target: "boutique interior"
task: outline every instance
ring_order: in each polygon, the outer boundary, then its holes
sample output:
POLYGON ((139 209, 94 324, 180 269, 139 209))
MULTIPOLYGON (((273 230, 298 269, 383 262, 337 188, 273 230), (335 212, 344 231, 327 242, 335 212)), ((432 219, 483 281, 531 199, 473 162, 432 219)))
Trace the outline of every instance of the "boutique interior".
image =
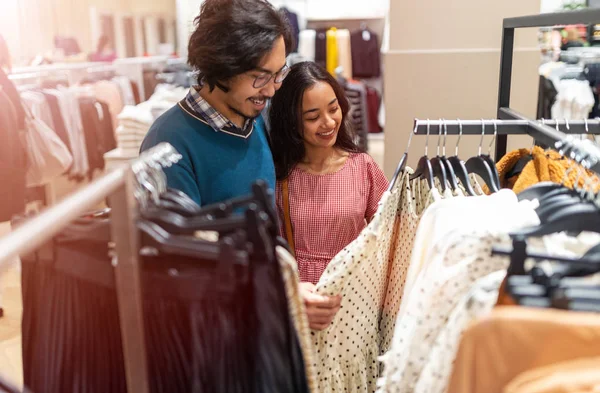
MULTIPOLYGON (((340 83, 350 103, 350 118, 358 146, 370 155, 391 183, 373 220, 386 235, 367 230, 329 263, 358 276, 364 293, 337 276, 316 286, 322 293, 343 294, 342 308, 358 309, 361 315, 339 316, 326 331, 310 331, 292 306, 294 269, 281 269, 290 310, 275 317, 293 321, 297 329, 285 359, 260 335, 279 334, 261 326, 267 318, 251 320, 254 337, 213 338, 220 334, 202 325, 217 308, 193 290, 213 282, 182 278, 179 290, 187 306, 149 294, 148 287, 169 288, 167 276, 185 264, 177 262, 164 278, 156 270, 164 254, 144 251, 145 241, 163 245, 169 237, 211 236, 221 230, 205 225, 152 227, 163 218, 147 207, 162 198, 161 167, 175 164, 178 153, 164 147, 140 156, 142 142, 156 119, 184 98, 198 75, 188 63, 188 42, 203 0, 0 0, 0 68, 8 79, 0 79, 0 133, 6 141, 17 128, 2 83, 15 87, 27 114, 27 126, 38 130, 20 138, 32 147, 43 137, 58 149, 50 166, 36 172, 0 165, 0 392, 175 392, 424 392, 591 392, 600 390, 600 253, 600 0, 419 0, 268 0, 285 14, 295 38, 287 66, 306 61, 319 63, 340 83), (91 253, 102 236, 111 258, 95 255, 96 265, 72 262, 91 253), (255 339, 262 346, 255 358, 237 349, 255 339), (84 228, 82 217, 114 222, 84 228), (11 183, 17 169, 26 177, 26 188, 11 183), (94 231, 98 237, 71 247, 70 242, 94 231), (265 368, 265 375, 252 377, 247 364, 265 368), (110 54, 96 50, 103 38, 113 50, 110 54), (232 355, 222 362, 217 355, 226 348, 232 355), (459 194, 482 202, 462 203, 459 194), (510 189, 515 200, 507 198, 502 189, 510 189), (139 213, 153 225, 140 224, 139 213)), ((254 217, 243 223, 250 239, 253 228, 274 242, 278 220, 262 202, 267 191, 256 185, 251 196, 269 225, 254 217)), ((245 330, 235 323, 213 322, 227 334, 245 330)), ((220 244, 205 255, 235 253, 220 244)), ((244 306, 260 309, 255 300, 240 299, 244 306)), ((12 152, 8 141, 0 155, 12 152)), ((224 220, 216 210, 205 214, 224 220)))

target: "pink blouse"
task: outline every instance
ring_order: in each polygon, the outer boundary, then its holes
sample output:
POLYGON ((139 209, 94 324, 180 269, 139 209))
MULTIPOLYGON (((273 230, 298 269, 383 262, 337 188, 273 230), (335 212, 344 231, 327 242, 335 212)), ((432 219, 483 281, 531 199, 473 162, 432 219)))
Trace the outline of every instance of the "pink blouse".
MULTIPOLYGON (((388 187, 388 181, 383 172, 367 153, 351 153, 342 168, 336 172, 322 175, 312 174, 294 167, 289 177, 290 214, 293 228, 296 257, 301 281, 317 283, 328 264, 335 255, 355 239, 365 227, 368 221, 375 213, 382 195, 388 187)), ((279 217, 281 234, 285 239, 285 232, 281 183, 277 181, 276 192, 276 200, 279 217)))

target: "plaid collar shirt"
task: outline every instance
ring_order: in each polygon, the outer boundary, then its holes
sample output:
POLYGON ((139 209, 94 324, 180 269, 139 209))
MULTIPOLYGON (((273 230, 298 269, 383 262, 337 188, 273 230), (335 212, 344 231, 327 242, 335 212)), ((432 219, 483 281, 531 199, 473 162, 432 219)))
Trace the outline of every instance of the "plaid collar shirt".
POLYGON ((251 118, 246 120, 243 127, 241 128, 236 125, 224 116, 208 103, 199 93, 200 86, 192 86, 185 99, 187 103, 196 113, 200 117, 217 132, 222 132, 246 139, 251 135, 254 126, 254 122, 251 118))

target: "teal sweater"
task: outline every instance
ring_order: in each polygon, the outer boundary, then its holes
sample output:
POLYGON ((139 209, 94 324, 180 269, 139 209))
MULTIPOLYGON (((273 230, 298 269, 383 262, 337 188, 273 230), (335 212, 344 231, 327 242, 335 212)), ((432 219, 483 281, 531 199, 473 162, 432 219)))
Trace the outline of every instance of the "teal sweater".
POLYGON ((144 151, 162 142, 169 142, 183 157, 179 162, 164 170, 166 174, 168 186, 185 193, 201 206, 223 201, 231 198, 250 194, 252 183, 260 179, 265 180, 270 189, 275 190, 275 169, 265 130, 264 120, 260 116, 255 122, 252 134, 246 139, 215 130, 199 118, 184 110, 179 103, 157 119, 150 129, 142 144, 141 151, 144 151))

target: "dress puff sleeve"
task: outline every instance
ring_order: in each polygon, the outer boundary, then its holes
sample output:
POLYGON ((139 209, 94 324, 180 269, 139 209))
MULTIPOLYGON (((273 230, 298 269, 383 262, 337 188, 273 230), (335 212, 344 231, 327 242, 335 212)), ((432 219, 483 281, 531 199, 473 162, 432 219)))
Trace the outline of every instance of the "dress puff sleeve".
POLYGON ((369 222, 377 210, 379 201, 380 201, 383 194, 387 189, 389 185, 389 182, 384 173, 371 156, 365 154, 366 156, 367 171, 368 175, 367 178, 369 182, 369 189, 367 205, 365 217, 369 222))

